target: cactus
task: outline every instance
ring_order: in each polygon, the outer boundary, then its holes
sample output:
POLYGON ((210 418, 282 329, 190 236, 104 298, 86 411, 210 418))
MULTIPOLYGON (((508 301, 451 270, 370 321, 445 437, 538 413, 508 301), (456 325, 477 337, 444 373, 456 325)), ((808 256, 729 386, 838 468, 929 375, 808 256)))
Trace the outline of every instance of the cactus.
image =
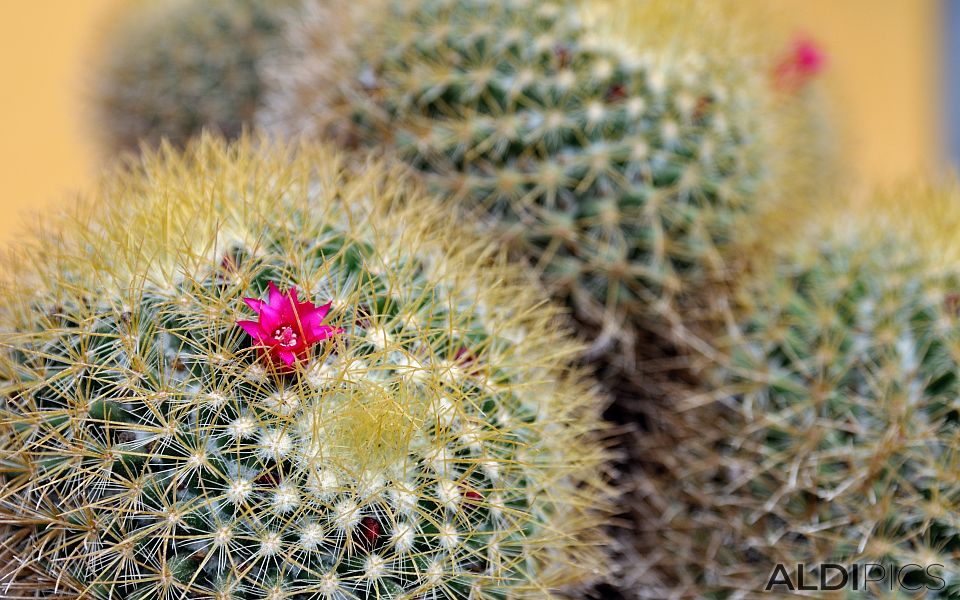
POLYGON ((546 598, 587 583, 603 573, 603 531, 612 495, 603 473, 601 405, 592 383, 570 364, 578 349, 557 326, 557 312, 523 274, 481 240, 452 226, 441 207, 406 185, 406 176, 375 163, 347 168, 332 150, 305 145, 296 151, 244 138, 232 146, 206 136, 182 154, 167 145, 107 178, 95 200, 23 243, 3 286, 0 368, 0 522, 10 526, 17 562, 93 599, 215 598, 230 599, 546 598))
POLYGON ((357 145, 385 147, 421 172, 432 187, 480 217, 537 267, 556 295, 570 303, 602 349, 611 340, 630 342, 653 314, 673 314, 676 300, 726 272, 725 250, 738 235, 737 222, 759 208, 759 197, 789 196, 806 150, 806 136, 792 123, 803 90, 780 93, 772 80, 774 53, 765 56, 731 3, 664 0, 610 0, 584 3, 462 0, 404 0, 351 3, 316 1, 308 4, 297 25, 289 27, 290 50, 264 69, 271 85, 258 121, 281 134, 329 135, 357 145))
POLYGON ((283 10, 291 7, 291 0, 265 2, 258 0, 165 0, 151 3, 141 2, 121 14, 105 53, 94 98, 100 132, 108 152, 136 150, 142 142, 155 146, 164 137, 180 147, 204 128, 210 128, 226 136, 235 137, 250 123, 259 104, 264 87, 260 74, 260 63, 273 50, 280 38, 283 10))
MULTIPOLYGON (((960 286, 955 263, 949 269, 936 257, 916 250, 936 248, 936 241, 922 241, 938 228, 919 226, 957 220, 958 187, 948 192, 932 190, 897 197, 895 203, 875 198, 869 207, 882 218, 845 216, 837 221, 861 220, 855 227, 822 228, 777 254, 773 265, 739 290, 739 312, 728 334, 717 342, 729 361, 707 366, 704 392, 683 394, 652 419, 659 433, 638 439, 637 456, 649 466, 638 480, 637 520, 646 530, 637 542, 638 551, 653 547, 671 549, 654 557, 645 597, 737 597, 761 591, 778 562, 792 573, 799 562, 811 569, 824 562, 942 565, 935 573, 957 587, 960 511, 960 435, 956 400, 960 392, 960 286)), ((955 257, 956 244, 948 236, 943 241, 955 257)), ((915 577, 907 585, 924 583, 915 577)))

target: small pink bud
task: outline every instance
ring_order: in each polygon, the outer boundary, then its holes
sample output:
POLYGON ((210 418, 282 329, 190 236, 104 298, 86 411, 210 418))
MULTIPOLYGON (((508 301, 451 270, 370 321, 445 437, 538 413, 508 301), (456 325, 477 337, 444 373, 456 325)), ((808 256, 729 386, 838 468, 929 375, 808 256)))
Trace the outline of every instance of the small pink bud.
POLYGON ((357 530, 359 534, 359 538, 358 542, 367 550, 372 550, 375 546, 378 539, 381 533, 381 525, 374 517, 368 516, 362 519, 357 530))
POLYGON ((627 97, 627 90, 625 85, 620 82, 609 87, 605 96, 606 101, 611 103, 622 100, 627 97))
POLYGON ((822 71, 826 62, 825 55, 820 47, 810 39, 800 36, 795 39, 786 55, 777 65, 774 72, 774 84, 776 88, 786 92, 796 93, 809 83, 812 79, 822 71))
POLYGON ((475 354, 465 347, 462 347, 456 352, 454 360, 465 372, 472 376, 479 376, 481 371, 478 365, 478 360, 475 354))
POLYGON ((466 487, 462 494, 463 498, 466 503, 476 505, 480 504, 483 500, 483 495, 479 492, 471 488, 463 486, 466 487))
POLYGON ((236 257, 234 255, 228 253, 223 256, 220 265, 223 270, 228 273, 236 273, 238 265, 236 257))
POLYGON ((271 471, 266 471, 255 479, 255 483, 266 485, 272 487, 276 487, 279 483, 277 475, 271 471))

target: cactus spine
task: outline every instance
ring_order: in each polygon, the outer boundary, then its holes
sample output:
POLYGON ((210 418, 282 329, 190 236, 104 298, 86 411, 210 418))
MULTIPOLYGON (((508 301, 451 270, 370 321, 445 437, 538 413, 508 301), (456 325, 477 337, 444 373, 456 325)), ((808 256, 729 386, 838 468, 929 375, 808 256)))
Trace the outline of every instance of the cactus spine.
POLYGON ((644 593, 651 597, 712 595, 723 598, 762 590, 776 563, 788 565, 865 562, 943 566, 933 571, 944 583, 915 573, 906 585, 947 585, 943 598, 957 591, 959 434, 956 402, 960 364, 960 309, 956 265, 947 265, 935 255, 956 256, 952 239, 927 240, 942 222, 956 222, 958 191, 916 186, 887 198, 871 198, 872 217, 844 215, 835 221, 858 222, 852 227, 820 227, 804 240, 780 250, 772 266, 741 288, 738 313, 728 334, 717 341, 729 360, 706 366, 706 391, 681 395, 655 417, 659 433, 638 440, 637 455, 653 467, 638 478, 637 521, 648 525, 637 548, 670 547, 672 552, 658 554, 644 593))
POLYGON ((420 171, 433 188, 457 200, 463 209, 475 213, 539 269, 554 292, 572 305, 595 339, 631 342, 638 330, 652 325, 651 315, 673 313, 678 298, 702 288, 727 270, 725 250, 738 237, 738 221, 757 210, 761 197, 789 196, 794 157, 803 155, 803 136, 785 136, 794 100, 778 95, 770 81, 770 57, 734 40, 751 36, 730 33, 736 16, 732 4, 660 0, 591 3, 457 0, 397 0, 355 7, 326 2, 309 3, 298 25, 290 28, 292 52, 267 70, 272 85, 259 120, 274 131, 336 136, 349 142, 386 148, 420 171))
MULTIPOLYGON (((87 598, 345 599, 426 598, 544 598, 588 582, 602 573, 602 532, 610 496, 601 474, 606 452, 597 441, 600 404, 590 382, 569 365, 578 348, 557 331, 555 312, 515 268, 482 251, 485 243, 452 226, 436 203, 427 203, 396 174, 375 164, 348 170, 330 150, 306 146, 297 153, 243 139, 236 147, 207 138, 181 155, 168 147, 106 180, 97 199, 23 247, 2 295, 0 447, 0 520, 14 529, 18 562, 49 575, 87 598), (322 341, 291 371, 280 371, 236 323, 274 301, 271 283, 317 304, 332 301, 325 323, 342 330, 322 341)), ((275 337, 286 344, 296 327, 275 337)))

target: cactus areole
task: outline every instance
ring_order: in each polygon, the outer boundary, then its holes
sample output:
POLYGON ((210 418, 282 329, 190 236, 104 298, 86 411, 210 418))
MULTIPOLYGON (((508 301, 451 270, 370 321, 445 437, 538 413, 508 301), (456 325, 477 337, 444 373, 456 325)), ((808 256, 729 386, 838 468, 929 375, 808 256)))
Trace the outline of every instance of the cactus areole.
POLYGON ((0 583, 23 598, 51 590, 94 600, 243 599, 544 598, 587 583, 603 572, 603 533, 610 495, 600 473, 607 454, 596 437, 602 406, 590 381, 572 366, 578 348, 556 328, 557 315, 516 267, 488 258, 489 243, 453 227, 440 204, 421 200, 403 185, 403 176, 375 164, 347 169, 335 153, 307 145, 295 151, 245 139, 232 146, 208 138, 182 154, 168 149, 107 178, 101 196, 16 250, 31 259, 12 261, 8 281, 30 282, 27 294, 5 284, 0 295, 0 524, 17 569, 0 572, 0 583))
POLYGON ((741 236, 741 222, 792 195, 798 170, 805 173, 811 126, 793 127, 807 96, 779 92, 777 85, 810 83, 823 57, 811 44, 794 47, 770 83, 778 53, 753 38, 734 3, 687 0, 597 0, 592 2, 437 0, 307 0, 302 17, 288 29, 291 52, 264 64, 272 82, 257 120, 278 134, 329 136, 394 154, 417 171, 434 191, 455 200, 461 209, 498 234, 516 254, 532 263, 552 293, 571 307, 591 339, 616 338, 630 346, 658 313, 675 314, 685 299, 727 274, 731 249, 741 236))

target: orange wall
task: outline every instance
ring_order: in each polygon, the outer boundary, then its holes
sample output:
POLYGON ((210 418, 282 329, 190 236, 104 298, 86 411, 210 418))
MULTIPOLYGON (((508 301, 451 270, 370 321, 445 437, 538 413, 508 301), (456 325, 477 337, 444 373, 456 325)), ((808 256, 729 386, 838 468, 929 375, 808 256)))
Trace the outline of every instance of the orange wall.
POLYGON ((96 151, 85 119, 91 87, 88 81, 92 49, 105 17, 113 6, 117 6, 124 0, 0 0, 0 79, 3 83, 0 95, 0 203, 4 217, 0 221, 0 239, 7 239, 28 219, 35 219, 35 208, 71 202, 76 190, 88 185, 96 168, 96 151))
MULTIPOLYGON (((85 118, 94 45, 112 8, 125 0, 0 0, 0 81, 4 82, 0 100, 0 205, 6 218, 0 219, 0 240, 8 239, 25 216, 38 207, 70 202, 75 190, 88 186, 97 168, 96 153, 85 118)), ((888 181, 936 163, 938 154, 936 99, 937 0, 742 0, 774 7, 789 28, 809 33, 823 44, 830 57, 826 80, 839 105, 838 116, 845 125, 849 155, 856 173, 871 181, 888 181)))

